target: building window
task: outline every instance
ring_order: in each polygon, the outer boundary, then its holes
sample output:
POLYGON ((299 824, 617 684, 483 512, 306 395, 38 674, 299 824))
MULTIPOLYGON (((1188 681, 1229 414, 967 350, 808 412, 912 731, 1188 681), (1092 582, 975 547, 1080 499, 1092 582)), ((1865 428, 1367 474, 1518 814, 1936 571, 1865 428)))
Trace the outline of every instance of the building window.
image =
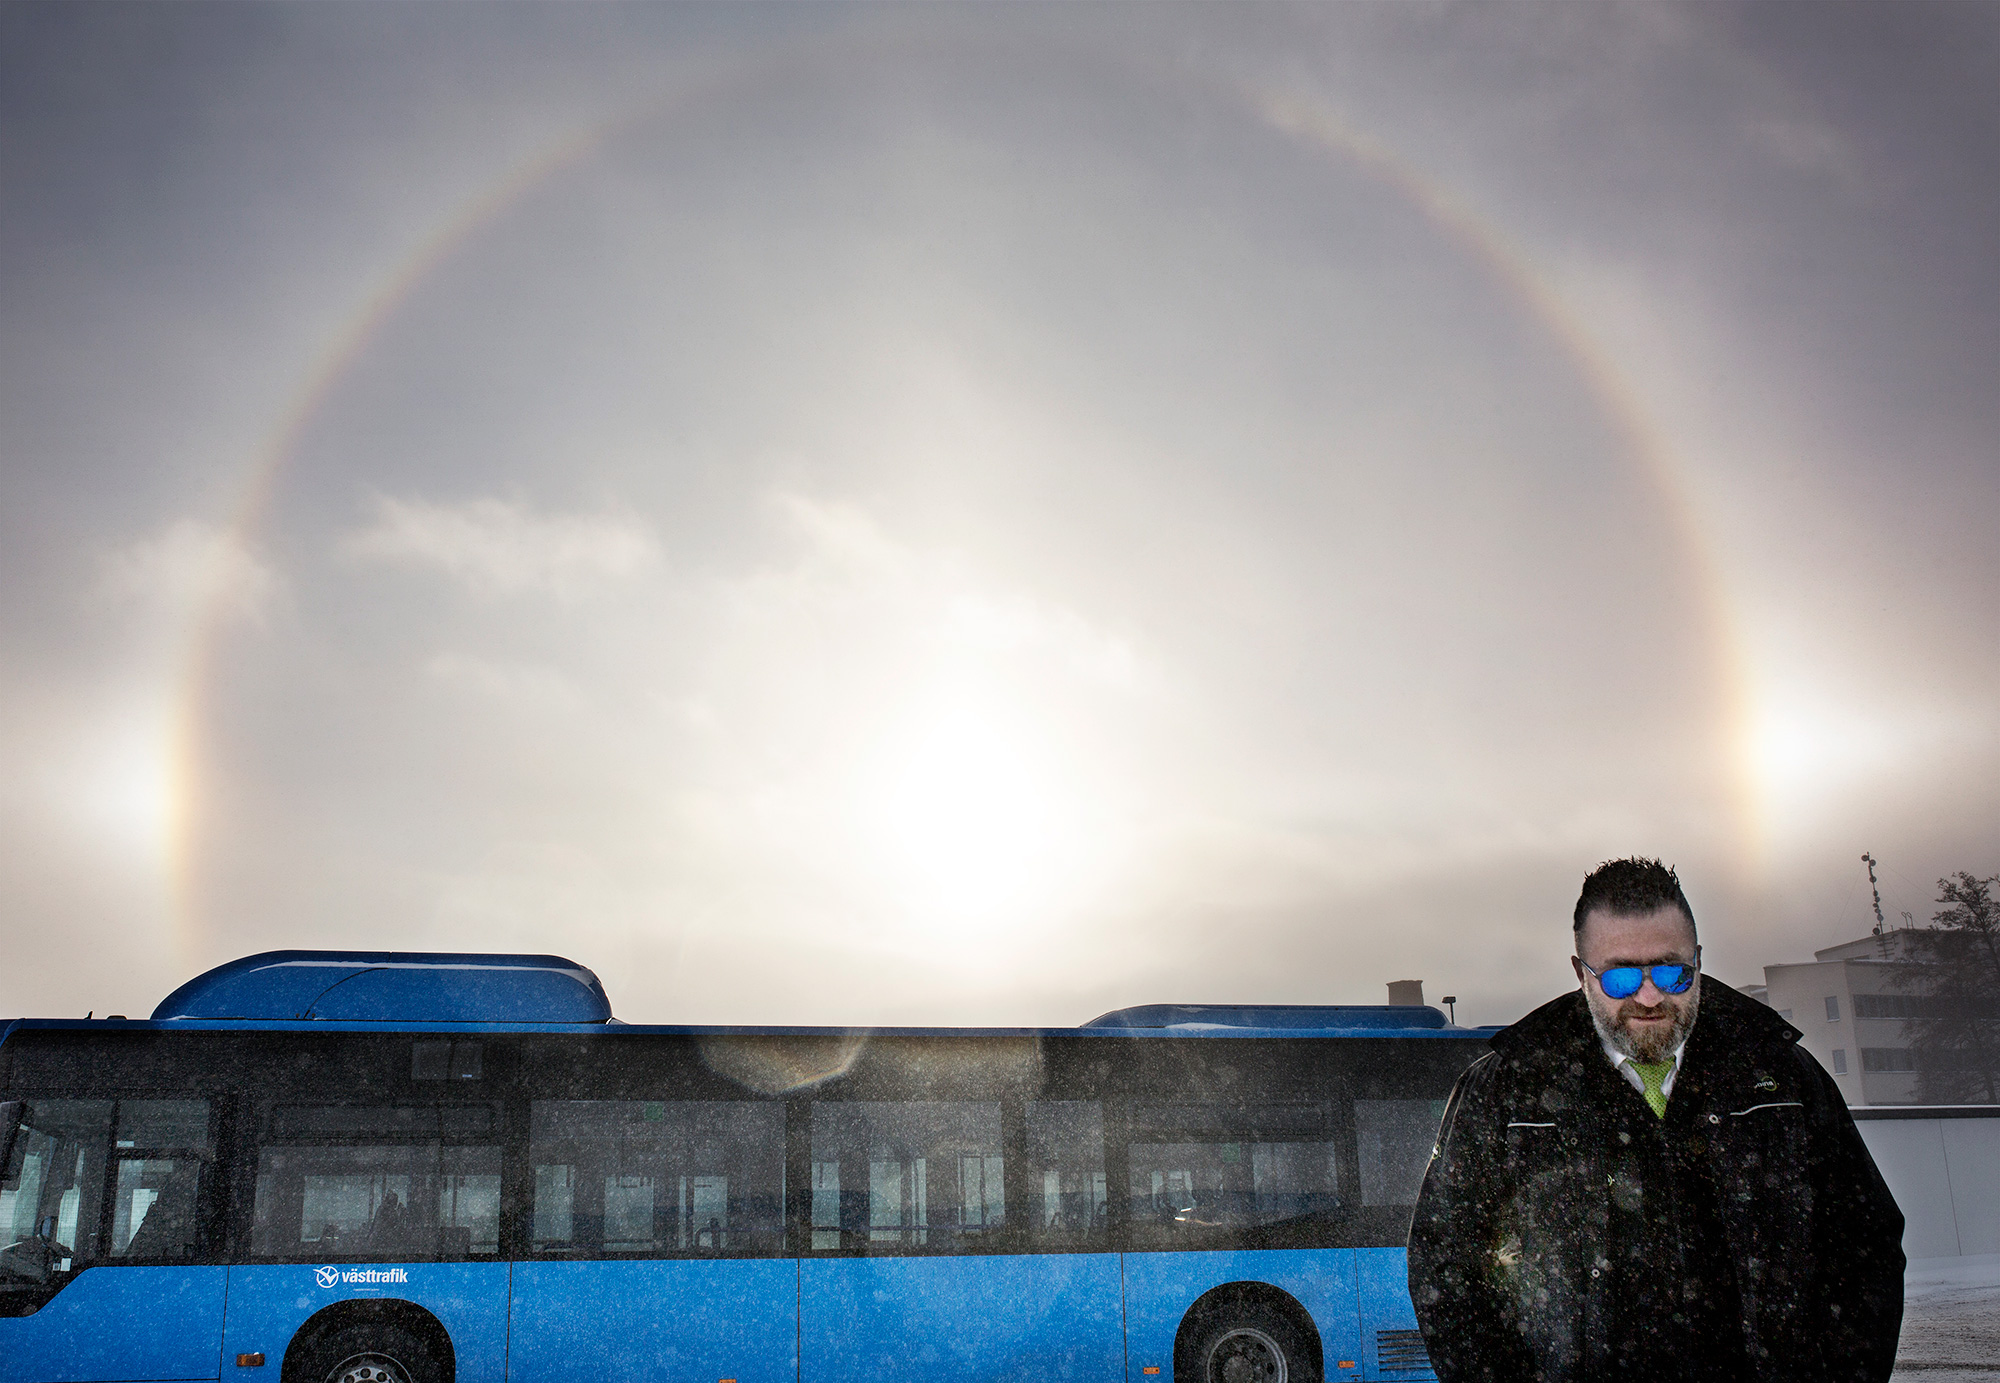
POLYGON ((1839 1000, 1837 996, 1826 996, 1825 1001, 1826 1018, 1828 1022, 1839 1022, 1841 1017, 1839 1000))
POLYGON ((1915 1071, 1914 1053, 1909 1049, 1863 1048, 1861 1052, 1863 1071, 1869 1073, 1907 1073, 1915 1071))
POLYGON ((1847 1062, 1845 1049, 1834 1049, 1832 1053, 1832 1070, 1835 1075, 1847 1075, 1847 1062))
POLYGON ((1854 1016, 1858 1019, 1893 1019, 1900 1020, 1919 1019, 1930 1015, 1926 996, 1910 994, 1858 994, 1853 997, 1854 1016))

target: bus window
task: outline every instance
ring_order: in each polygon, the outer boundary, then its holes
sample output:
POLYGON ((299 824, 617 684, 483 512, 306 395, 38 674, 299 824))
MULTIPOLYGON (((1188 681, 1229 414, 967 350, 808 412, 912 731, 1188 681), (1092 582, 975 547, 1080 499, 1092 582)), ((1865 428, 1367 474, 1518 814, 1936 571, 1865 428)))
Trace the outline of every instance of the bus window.
POLYGON ((1214 1246, 1253 1231, 1261 1241, 1281 1227, 1310 1239, 1323 1232, 1324 1220, 1340 1208, 1338 1148, 1327 1126, 1327 1113, 1320 1105, 1237 1106, 1188 1104, 1132 1107, 1129 1156, 1130 1230, 1135 1248, 1214 1246))
POLYGON ((119 1102, 116 1125, 116 1143, 119 1149, 171 1149, 205 1153, 209 1147, 209 1106, 206 1100, 124 1100, 119 1102))
POLYGON ((259 1152, 251 1253, 257 1256, 287 1258, 463 1258, 497 1254, 501 1155, 498 1145, 469 1141, 495 1137, 495 1121, 491 1106, 281 1106, 269 1112, 267 1135, 259 1152))
POLYGON ((1446 1103, 1440 1099, 1355 1100, 1355 1115, 1362 1204, 1369 1206, 1415 1206, 1446 1103))
POLYGON ((882 1253, 961 1252, 985 1245, 1004 1228, 1006 1213, 998 1102, 855 1102, 816 1102, 811 1110, 812 1250, 882 1253))
POLYGON ((130 1259, 186 1259, 196 1253, 201 1184, 210 1155, 208 1102, 202 1101, 119 1101, 112 1157, 116 1165, 110 1255, 130 1259))
POLYGON ((118 1163, 111 1247, 111 1255, 120 1257, 173 1259, 190 1257, 194 1251, 202 1163, 197 1159, 121 1158, 118 1163))
POLYGON ((782 1105, 751 1102, 536 1101, 531 1110, 531 1153, 535 1185, 531 1245, 534 1252, 576 1255, 781 1254, 784 1249, 784 1117, 782 1105))
POLYGON ((108 1100, 30 1100, 0 1187, 0 1313, 5 1313, 8 1291, 51 1288, 100 1256, 98 1243, 107 1149, 116 1104, 108 1100))
POLYGON ((1032 1237, 1041 1247, 1100 1245, 1106 1238, 1107 1180, 1104 1168, 1102 1105, 1093 1101, 1038 1101, 1026 1105, 1027 1143, 1032 1201, 1027 1208, 1032 1237))

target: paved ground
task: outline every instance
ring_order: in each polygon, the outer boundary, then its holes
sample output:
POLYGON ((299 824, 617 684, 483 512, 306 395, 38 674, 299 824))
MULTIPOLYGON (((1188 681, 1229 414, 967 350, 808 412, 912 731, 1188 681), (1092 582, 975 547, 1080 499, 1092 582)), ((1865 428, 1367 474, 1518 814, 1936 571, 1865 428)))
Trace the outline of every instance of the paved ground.
POLYGON ((1996 1383, 2000 1378, 2000 1254, 1949 1260, 1928 1260, 1912 1263, 1906 1282, 1905 1317, 1894 1378, 1909 1383, 1996 1383))

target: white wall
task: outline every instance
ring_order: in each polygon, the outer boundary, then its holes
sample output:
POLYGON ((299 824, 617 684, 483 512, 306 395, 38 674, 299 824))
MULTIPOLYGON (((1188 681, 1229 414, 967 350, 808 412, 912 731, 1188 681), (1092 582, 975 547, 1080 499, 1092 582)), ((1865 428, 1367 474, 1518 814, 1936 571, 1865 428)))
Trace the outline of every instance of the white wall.
POLYGON ((1905 1216, 1904 1252, 1911 1260, 2000 1253, 2000 1111, 1993 1117, 1923 1119, 1861 1120, 1857 1126, 1905 1216))

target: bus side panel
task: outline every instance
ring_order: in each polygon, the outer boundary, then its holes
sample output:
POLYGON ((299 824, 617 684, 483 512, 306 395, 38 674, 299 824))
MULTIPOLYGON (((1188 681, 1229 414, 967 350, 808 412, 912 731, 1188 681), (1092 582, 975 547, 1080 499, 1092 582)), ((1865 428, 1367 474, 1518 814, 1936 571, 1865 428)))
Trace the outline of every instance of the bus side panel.
POLYGON ((795 1259, 672 1259, 660 1260, 563 1262, 534 1261, 515 1264, 509 1377, 521 1383, 599 1383, 603 1380, 669 1379, 692 1383, 795 1383, 797 1373, 799 1267, 795 1259))
POLYGON ((1190 1307, 1207 1291, 1230 1282, 1266 1283, 1293 1296, 1313 1319, 1321 1338, 1325 1375, 1329 1382, 1362 1375, 1354 1249, 1281 1249, 1266 1250, 1130 1253, 1125 1256, 1125 1294, 1128 1350, 1126 1383, 1149 1383, 1147 1368, 1159 1371, 1149 1382, 1158 1383, 1172 1376, 1176 1335, 1190 1307))
POLYGON ((98 1266, 82 1271, 36 1313, 26 1317, 0 1318, 0 1383, 82 1383, 99 1380, 139 1383, 144 1380, 216 1379, 219 1375, 226 1268, 215 1266, 98 1266))
POLYGON ((421 1262, 405 1264, 300 1264, 237 1266, 230 1268, 223 1357, 261 1352, 271 1367, 279 1364, 300 1327, 316 1313, 339 1302, 393 1299, 409 1302, 433 1314, 449 1336, 456 1358, 456 1383, 503 1383, 507 1343, 508 1263, 421 1262))
POLYGON ((1420 1360, 1425 1358, 1408 1285, 1407 1250, 1402 1248, 1377 1247, 1356 1249, 1362 1327, 1364 1331, 1371 1378, 1419 1380, 1436 1377, 1420 1360))
POLYGON ((1114 1383, 1122 1376, 1118 1254, 920 1256, 805 1260, 802 1267, 804 1357, 800 1383, 1001 1383, 1005 1380, 1114 1383))

